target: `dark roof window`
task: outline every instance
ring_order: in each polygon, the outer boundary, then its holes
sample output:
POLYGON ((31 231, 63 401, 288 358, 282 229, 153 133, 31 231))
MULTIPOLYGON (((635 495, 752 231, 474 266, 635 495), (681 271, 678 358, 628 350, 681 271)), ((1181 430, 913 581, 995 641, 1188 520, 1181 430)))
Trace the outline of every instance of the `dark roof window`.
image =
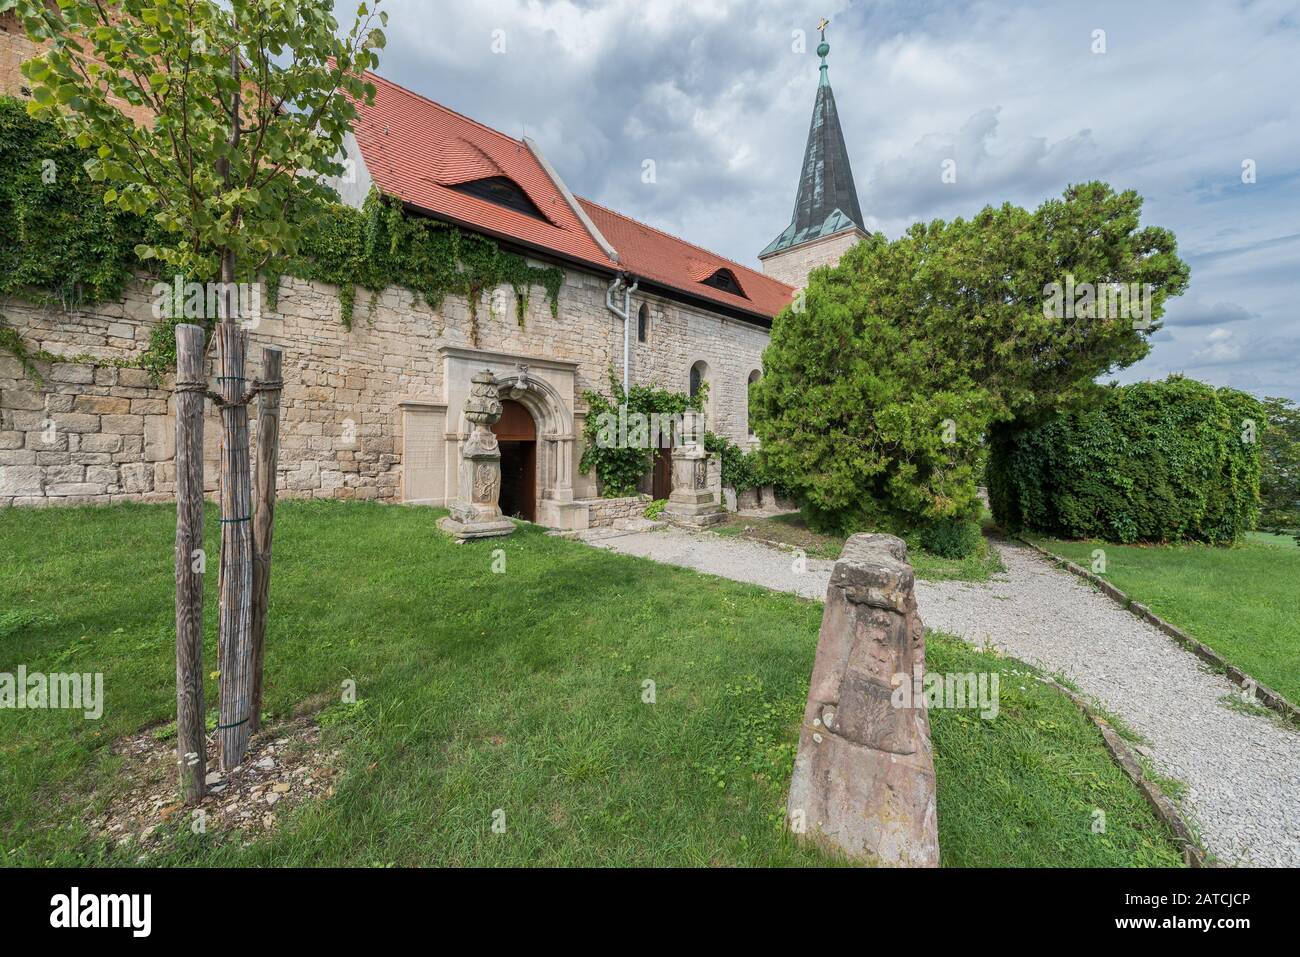
POLYGON ((536 205, 522 188, 508 177, 496 176, 453 185, 448 188, 515 211, 546 222, 548 221, 536 205))
POLYGON ((735 295, 747 298, 734 273, 730 269, 721 268, 702 281, 704 284, 735 295))

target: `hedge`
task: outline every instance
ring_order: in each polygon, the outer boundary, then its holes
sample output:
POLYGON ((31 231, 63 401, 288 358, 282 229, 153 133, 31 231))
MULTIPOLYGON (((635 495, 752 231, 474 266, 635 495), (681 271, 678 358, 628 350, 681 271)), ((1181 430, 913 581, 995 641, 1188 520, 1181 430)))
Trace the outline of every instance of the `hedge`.
POLYGON ((1167 380, 1104 388, 1090 407, 1062 412, 1036 427, 1002 427, 992 435, 987 477, 991 508, 996 520, 1011 531, 1029 530, 1067 538, 1096 538, 1123 543, 1191 540, 1219 544, 1233 543, 1255 525, 1259 513, 1260 442, 1265 420, 1263 404, 1242 392, 1172 375, 1167 380))

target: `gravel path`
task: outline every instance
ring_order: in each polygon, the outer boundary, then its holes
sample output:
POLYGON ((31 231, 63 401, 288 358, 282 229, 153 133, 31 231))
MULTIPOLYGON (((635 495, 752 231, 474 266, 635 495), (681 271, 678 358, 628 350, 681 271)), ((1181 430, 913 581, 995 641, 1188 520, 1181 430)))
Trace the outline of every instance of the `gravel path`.
MULTIPOLYGON (((918 606, 926 627, 959 636, 980 645, 989 644, 1054 674, 1063 674, 1149 742, 1150 757, 1161 772, 1186 784, 1181 807, 1198 828, 1209 849, 1227 864, 1300 867, 1300 735, 1268 716, 1247 714, 1225 707, 1220 699, 1240 692, 1224 677, 1208 671, 1196 657, 1071 574, 1054 567, 1025 547, 1005 543, 998 545, 1007 571, 987 583, 917 582, 918 606)), ((833 562, 811 559, 799 564, 790 552, 747 541, 670 529, 605 537, 590 535, 591 544, 807 597, 823 598, 833 562)))

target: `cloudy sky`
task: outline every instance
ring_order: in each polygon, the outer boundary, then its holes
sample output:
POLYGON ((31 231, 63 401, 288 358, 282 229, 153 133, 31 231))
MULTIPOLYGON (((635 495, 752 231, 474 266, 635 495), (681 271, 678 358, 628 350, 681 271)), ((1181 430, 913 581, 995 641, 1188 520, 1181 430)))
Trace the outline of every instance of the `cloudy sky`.
POLYGON ((983 206, 1009 201, 1031 208, 1075 182, 1098 178, 1145 196, 1144 221, 1173 229, 1193 275, 1188 293, 1172 303, 1149 358, 1119 375, 1121 382, 1179 372, 1263 394, 1300 396, 1300 0, 1159 0, 1079 3, 820 0, 814 3, 705 0, 384 0, 391 17, 381 74, 504 132, 534 137, 573 191, 747 264, 788 224, 817 80, 816 21, 829 16, 830 71, 867 227, 894 239, 916 220, 968 216, 983 206), (957 183, 941 182, 941 164, 950 157, 957 163, 957 183), (646 160, 654 160, 654 183, 642 182, 646 160), (1253 161, 1255 183, 1242 182, 1245 162, 1253 161))

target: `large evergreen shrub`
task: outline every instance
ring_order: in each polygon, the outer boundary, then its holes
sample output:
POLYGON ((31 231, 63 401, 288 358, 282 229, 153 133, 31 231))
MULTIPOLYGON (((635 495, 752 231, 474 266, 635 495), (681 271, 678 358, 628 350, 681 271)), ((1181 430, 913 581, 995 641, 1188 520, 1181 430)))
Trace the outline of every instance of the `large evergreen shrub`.
POLYGON ((995 518, 1010 530, 1031 530, 1069 538, 1099 538, 1119 542, 1196 540, 1219 544, 1234 542, 1255 525, 1259 509, 1260 441, 1265 419, 1262 403, 1242 392, 1176 376, 1165 380, 1104 389, 1094 405, 1059 413, 1036 427, 997 429, 993 435, 988 474, 990 502, 995 518))
MULTIPOLYGON (((814 270, 797 302, 775 319, 762 377, 752 386, 751 407, 765 462, 791 487, 807 518, 818 529, 843 532, 874 528, 907 532, 936 526, 935 540, 980 516, 977 484, 983 469, 983 439, 994 425, 1044 414, 1086 391, 1096 377, 1144 358, 1168 298, 1183 293, 1189 269, 1178 257, 1171 232, 1140 223, 1141 198, 1132 191, 1117 193, 1104 183, 1085 183, 1031 212, 1007 204, 964 219, 917 224, 893 242, 876 233, 847 252, 835 268, 814 270), (1075 312, 1050 309, 1049 290, 1062 284, 1101 289, 1130 284, 1149 290, 1146 322, 1080 301, 1075 312)), ((964 533, 944 539, 957 548, 964 533)))

